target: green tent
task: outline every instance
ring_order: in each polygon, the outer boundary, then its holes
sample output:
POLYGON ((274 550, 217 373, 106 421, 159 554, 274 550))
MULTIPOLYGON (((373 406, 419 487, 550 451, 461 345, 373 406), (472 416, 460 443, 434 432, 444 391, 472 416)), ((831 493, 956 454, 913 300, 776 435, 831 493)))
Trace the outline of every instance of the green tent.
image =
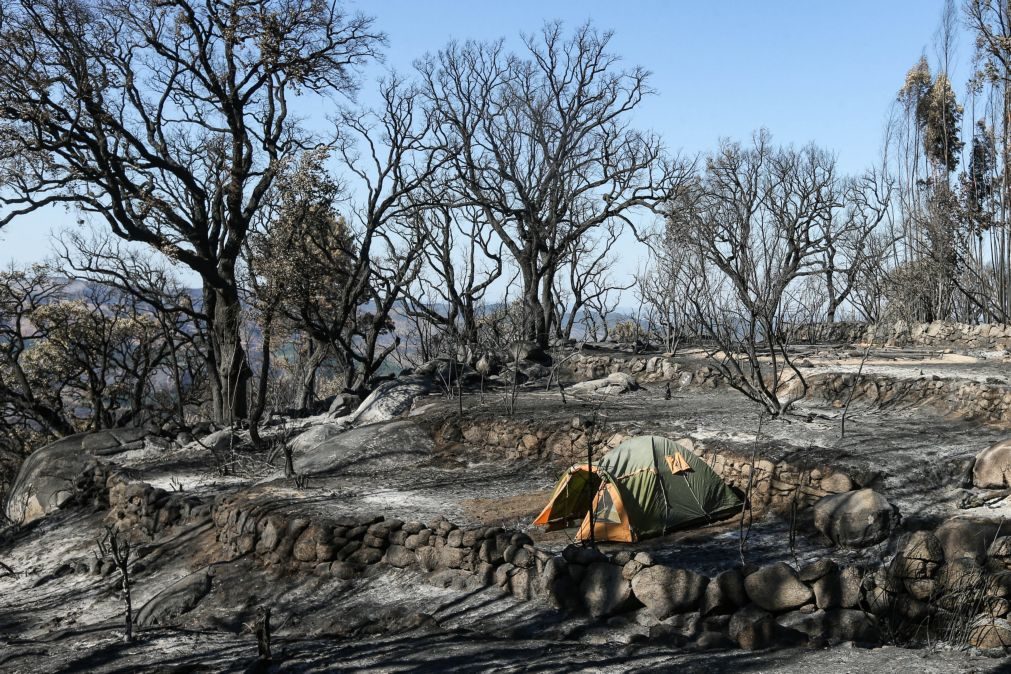
POLYGON ((695 454, 689 441, 676 441, 656 436, 640 436, 625 441, 609 452, 595 465, 573 465, 560 479, 548 504, 533 523, 552 530, 564 528, 582 520, 577 537, 581 540, 589 538, 590 518, 588 512, 593 509, 594 538, 599 541, 619 541, 630 542, 710 522, 741 510, 741 501, 704 460, 695 454))

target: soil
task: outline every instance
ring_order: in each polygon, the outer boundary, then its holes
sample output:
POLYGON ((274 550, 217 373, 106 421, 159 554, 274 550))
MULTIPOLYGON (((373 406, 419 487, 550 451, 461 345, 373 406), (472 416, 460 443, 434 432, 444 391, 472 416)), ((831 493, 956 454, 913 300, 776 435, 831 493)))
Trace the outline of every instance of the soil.
MULTIPOLYGON (((134 606, 139 607, 164 587, 196 569, 209 568, 213 575, 212 592, 173 629, 146 629, 129 645, 121 640, 122 601, 115 577, 62 571, 66 562, 94 557, 105 512, 78 508, 60 511, 35 524, 0 536, 0 560, 17 574, 0 576, 0 672, 246 671, 255 661, 255 641, 249 629, 255 606, 266 603, 274 607, 275 664, 264 671, 628 671, 861 672, 1011 672, 1007 662, 944 646, 926 649, 836 647, 824 650, 790 649, 750 653, 737 650, 697 653, 662 643, 639 643, 619 624, 594 624, 534 602, 520 602, 491 590, 463 591, 442 586, 418 571, 385 569, 348 582, 305 574, 271 575, 248 559, 222 561, 209 523, 177 528, 170 537, 153 544, 146 569, 135 577, 134 606)), ((628 394, 605 398, 568 396, 564 405, 558 391, 523 389, 511 414, 503 393, 467 394, 464 413, 471 419, 511 418, 532 426, 565 423, 578 414, 607 429, 631 434, 654 433, 749 451, 757 443, 766 454, 800 463, 838 467, 888 496, 909 523, 934 522, 956 513, 1011 517, 1011 504, 1004 501, 968 510, 959 507, 966 494, 956 468, 1009 431, 1003 426, 943 416, 928 406, 854 404, 849 411, 846 438, 839 439, 840 410, 821 400, 803 400, 790 417, 760 423, 757 407, 732 389, 690 387, 665 400, 663 383, 653 383, 628 394)), ((459 525, 499 525, 528 531, 540 548, 558 551, 571 541, 574 530, 544 533, 530 523, 546 502, 562 468, 546 461, 512 461, 486 448, 461 445, 428 461, 373 473, 312 478, 302 489, 254 454, 237 450, 224 458, 229 470, 221 473, 222 459, 193 444, 182 449, 146 450, 116 457, 138 480, 208 498, 249 489, 312 514, 368 513, 424 522, 442 516, 459 525)), ((858 551, 833 550, 814 531, 804 514, 797 520, 771 513, 757 513, 742 551, 748 564, 786 561, 796 565, 826 557, 852 562, 879 560, 891 552, 892 541, 858 551)), ((659 560, 711 574, 742 563, 740 518, 731 519, 640 543, 659 560)), ((1007 362, 1000 356, 875 349, 863 372, 898 377, 1006 378, 1007 362)), ((860 358, 821 345, 803 349, 815 373, 856 371, 860 358)), ((434 395, 415 404, 426 409, 421 421, 433 427, 457 413, 458 401, 434 395)), ((281 437, 325 420, 321 417, 290 422, 271 431, 281 437)), ((698 352, 682 355, 685 365, 698 364, 698 352)))

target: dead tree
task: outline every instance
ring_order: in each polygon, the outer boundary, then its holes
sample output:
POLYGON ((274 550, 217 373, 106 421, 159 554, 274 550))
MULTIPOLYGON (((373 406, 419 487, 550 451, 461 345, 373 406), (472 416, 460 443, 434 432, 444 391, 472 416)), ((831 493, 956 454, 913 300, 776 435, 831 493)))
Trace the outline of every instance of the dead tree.
POLYGON ((635 296, 646 313, 648 330, 659 338, 667 352, 675 355, 684 336, 698 332, 692 321, 690 296, 699 290, 696 265, 693 256, 697 255, 697 247, 683 245, 680 233, 666 228, 637 233, 639 241, 645 245, 649 252, 649 262, 644 269, 635 275, 635 296))
POLYGON ((269 607, 259 606, 256 612, 256 619, 254 625, 255 636, 257 641, 258 657, 261 661, 268 661, 272 659, 271 646, 271 627, 270 623, 271 611, 269 607))
POLYGON ((191 292, 183 286, 165 263, 154 255, 134 248, 107 234, 86 235, 75 232, 67 235, 57 245, 57 256, 70 276, 87 284, 111 288, 124 300, 128 300, 156 321, 169 352, 166 365, 173 388, 175 413, 180 426, 186 424, 187 408, 199 408, 209 401, 208 392, 202 382, 206 381, 206 354, 210 352, 211 335, 207 329, 207 317, 199 303, 194 303, 191 292))
POLYGON ((611 35, 583 25, 567 38, 559 23, 548 23, 538 35, 526 36, 523 54, 507 54, 502 42, 452 44, 418 65, 427 100, 438 120, 437 133, 450 154, 457 201, 474 205, 504 245, 520 272, 527 317, 524 337, 546 347, 552 333, 554 314, 554 280, 568 250, 589 232, 612 221, 626 219, 635 209, 652 208, 674 196, 686 173, 683 162, 668 159, 659 137, 630 127, 630 119, 650 90, 645 69, 620 70, 618 55, 608 52, 611 35))
POLYGON ((372 377, 399 345, 393 313, 405 289, 417 278, 425 236, 418 196, 445 160, 445 153, 431 138, 431 119, 415 89, 393 76, 380 84, 381 107, 373 110, 342 110, 339 115, 338 138, 333 149, 312 159, 315 164, 308 172, 320 184, 308 201, 313 216, 284 219, 285 227, 266 222, 263 237, 276 240, 267 259, 284 261, 279 276, 285 287, 285 300, 278 308, 295 327, 331 349, 345 369, 346 386, 355 389, 367 388, 372 377), (337 158, 341 166, 343 183, 323 170, 322 162, 329 154, 337 158), (353 184, 356 199, 351 199, 342 186, 353 184), (337 208, 342 199, 347 208, 337 208))
POLYGON ((834 322, 841 307, 847 304, 869 266, 879 267, 885 263, 892 246, 901 238, 892 225, 892 182, 878 173, 871 171, 856 179, 848 181, 843 190, 844 209, 834 212, 823 228, 824 244, 817 263, 825 294, 827 322, 834 322))
POLYGON ((171 0, 151 3, 132 0, 13 0, 5 5, 0 40, 6 47, 0 66, 0 121, 2 125, 0 226, 45 206, 65 204, 77 207, 86 217, 104 223, 116 237, 146 245, 194 271, 201 279, 204 311, 211 337, 206 355, 216 421, 246 418, 248 368, 240 335, 242 308, 236 271, 242 244, 282 161, 305 148, 310 140, 289 114, 289 99, 297 94, 324 98, 352 94, 356 88, 355 68, 374 56, 383 39, 367 17, 345 15, 340 5, 309 0, 223 0, 212 3, 171 0))
POLYGON ((806 394, 807 381, 792 362, 781 320, 785 292, 797 279, 816 273, 816 262, 827 246, 824 229, 840 199, 833 158, 811 145, 799 151, 773 148, 768 132, 757 132, 752 147, 726 142, 707 161, 704 173, 670 205, 669 227, 671 244, 692 247, 699 293, 689 293, 694 319, 715 346, 710 352, 711 362, 731 386, 764 407, 773 418, 786 412, 794 401, 806 394), (800 384, 786 400, 780 396, 789 374, 800 384))
POLYGON ((132 550, 129 540, 111 527, 106 527, 106 532, 104 537, 98 541, 98 550, 101 559, 109 559, 113 562, 120 576, 120 587, 123 593, 125 609, 124 620, 124 640, 128 642, 133 641, 133 620, 131 590, 132 586, 129 563, 132 550))
MULTIPOLYGON (((482 220, 481 209, 443 204, 427 208, 424 213, 423 267, 411 287, 406 290, 403 302, 405 311, 410 318, 425 321, 451 341, 459 345, 478 345, 478 324, 486 293, 503 274, 502 243, 495 240, 494 232, 482 220)), ((450 199, 448 189, 429 192, 424 198, 436 203, 450 199)))
POLYGON ((27 432, 53 438, 76 433, 71 416, 65 407, 60 388, 44 383, 35 376, 28 352, 37 344, 43 343, 48 334, 31 319, 36 311, 50 303, 62 299, 66 281, 54 276, 48 267, 40 265, 25 269, 11 268, 0 273, 0 426, 12 440, 27 432))
POLYGON ((572 242, 554 282, 555 316, 553 320, 556 336, 565 339, 571 338, 575 326, 581 318, 586 328, 592 325, 594 334, 597 323, 603 326, 603 337, 594 336, 595 341, 607 339, 607 320, 617 308, 621 293, 631 288, 634 284, 617 282, 610 273, 618 261, 614 248, 624 230, 619 223, 611 222, 601 227, 601 235, 595 238, 589 234, 579 240, 572 242))

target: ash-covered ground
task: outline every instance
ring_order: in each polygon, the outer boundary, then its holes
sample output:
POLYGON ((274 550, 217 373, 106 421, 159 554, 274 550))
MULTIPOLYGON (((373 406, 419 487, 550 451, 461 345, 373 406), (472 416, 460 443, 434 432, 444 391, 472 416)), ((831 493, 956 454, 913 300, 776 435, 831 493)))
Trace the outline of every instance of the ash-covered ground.
MULTIPOLYGON (((148 627, 130 644, 120 638, 123 607, 118 577, 94 564, 107 519, 103 509, 75 505, 21 528, 5 530, 0 546, 0 672, 244 671, 257 665, 252 625, 257 605, 272 605, 275 658, 268 671, 749 671, 831 672, 876 671, 973 672, 1002 671, 1002 661, 942 645, 927 649, 834 647, 826 650, 789 648, 755 653, 733 650, 701 653, 683 645, 643 641, 633 621, 597 622, 534 602, 521 602, 492 588, 462 589, 411 569, 375 568, 353 579, 265 570, 249 557, 231 559, 221 553, 211 522, 198 522, 151 537, 133 577, 133 605, 140 608, 169 585, 203 568, 211 578, 211 589, 170 628, 148 627)), ((838 467, 885 494, 907 521, 935 522, 956 513, 1002 517, 1011 513, 1007 498, 964 509, 969 489, 958 471, 983 448, 1007 436, 1003 425, 959 418, 922 402, 884 406, 857 399, 849 408, 845 438, 840 438, 841 409, 816 395, 802 401, 788 418, 760 421, 757 406, 727 386, 676 388, 667 400, 664 382, 653 382, 620 396, 561 396, 556 389, 522 388, 511 412, 503 390, 466 393, 463 416, 471 420, 508 419, 535 428, 579 417, 624 435, 659 434, 748 452, 756 446, 778 459, 838 467)), ((549 460, 514 459, 492 448, 456 443, 431 450, 426 457, 384 462, 380 468, 314 476, 299 485, 257 455, 241 449, 231 454, 232 469, 222 475, 219 458, 199 444, 129 450, 110 458, 132 478, 211 501, 239 493, 272 500, 310 515, 372 514, 409 521, 443 517, 461 526, 502 526, 527 532, 539 548, 556 553, 570 543, 575 531, 545 533, 531 526, 563 467, 549 460)), ((795 517, 770 511, 756 512, 742 553, 750 566, 785 561, 797 566, 829 556, 843 563, 881 560, 894 553, 894 540, 856 551, 835 549, 811 527, 807 511, 795 517)), ((724 521, 636 544, 659 560, 710 575, 742 564, 740 515, 724 521)), ((981 381, 1003 377, 1007 366, 1001 357, 897 351, 871 354, 862 374, 909 379, 940 377, 981 381)), ((415 419, 429 430, 458 415, 461 402, 437 391, 414 402, 415 419)), ((861 366, 853 354, 814 346, 806 354, 811 376, 854 371, 861 366)), ((270 432, 288 437, 332 420, 323 417, 287 421, 270 432)), ((620 549, 620 544, 604 544, 604 552, 620 549)), ((698 363, 698 355, 687 354, 685 363, 698 363)))

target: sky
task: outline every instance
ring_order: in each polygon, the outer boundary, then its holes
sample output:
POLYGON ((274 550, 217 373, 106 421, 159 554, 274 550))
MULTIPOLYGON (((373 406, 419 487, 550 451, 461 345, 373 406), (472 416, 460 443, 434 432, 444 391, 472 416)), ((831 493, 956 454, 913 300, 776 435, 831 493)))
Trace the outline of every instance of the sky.
MULTIPOLYGON (((675 0, 575 1, 387 0, 350 5, 376 17, 377 26, 389 36, 384 62, 366 69, 364 87, 390 68, 409 75, 415 59, 454 40, 503 38, 515 45, 521 33, 537 31, 545 21, 559 19, 572 27, 589 20, 597 27, 615 32, 611 47, 628 66, 639 65, 653 72, 651 83, 657 94, 647 100, 636 114, 635 125, 660 132, 669 148, 691 155, 712 150, 721 138, 747 139, 753 131, 766 126, 778 143, 800 145, 811 142, 836 153, 842 173, 856 173, 878 161, 886 118, 906 73, 923 52, 933 61, 933 39, 944 0, 852 0, 844 3, 801 0, 675 0)), ((74 225, 75 215, 59 208, 27 216, 0 231, 0 264, 33 262, 45 258, 62 227, 74 225)), ((964 75, 971 67, 972 43, 963 31, 957 47, 953 79, 964 95, 964 75)))

